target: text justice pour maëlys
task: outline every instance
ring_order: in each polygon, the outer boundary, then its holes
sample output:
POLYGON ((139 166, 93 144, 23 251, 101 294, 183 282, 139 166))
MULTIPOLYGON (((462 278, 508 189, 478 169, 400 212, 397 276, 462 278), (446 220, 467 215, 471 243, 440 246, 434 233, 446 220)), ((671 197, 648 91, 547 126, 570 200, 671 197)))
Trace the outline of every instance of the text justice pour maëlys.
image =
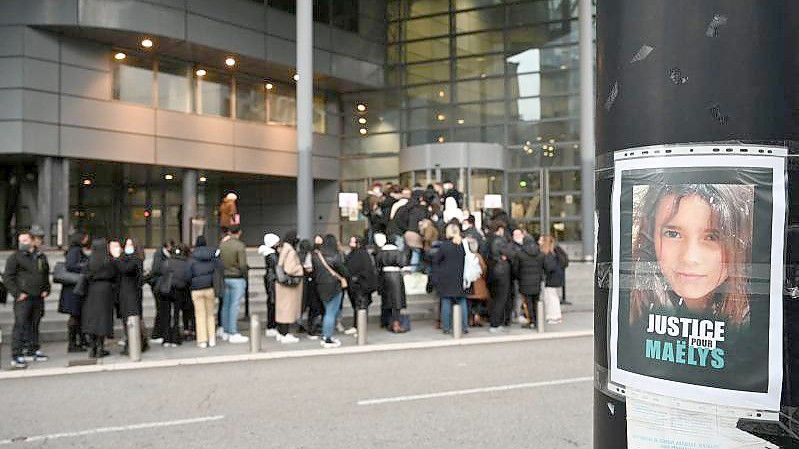
POLYGON ((652 334, 683 338, 688 340, 679 340, 675 342, 646 339, 645 346, 645 353, 647 358, 654 359, 680 364, 705 367, 709 365, 718 370, 724 368, 724 350, 716 347, 718 342, 724 341, 725 337, 724 321, 719 321, 650 314, 647 332, 652 334))

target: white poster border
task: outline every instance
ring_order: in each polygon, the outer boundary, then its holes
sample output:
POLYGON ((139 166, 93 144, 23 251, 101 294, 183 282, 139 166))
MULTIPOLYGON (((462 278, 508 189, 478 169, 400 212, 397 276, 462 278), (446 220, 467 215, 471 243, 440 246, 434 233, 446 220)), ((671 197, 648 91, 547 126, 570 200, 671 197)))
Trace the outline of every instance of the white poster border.
MULTIPOLYGON (((613 281, 611 297, 609 352, 609 382, 668 396, 693 400, 700 398, 704 402, 720 405, 765 410, 779 410, 782 384, 783 332, 782 293, 783 262, 786 192, 784 148, 772 147, 774 154, 688 154, 689 146, 654 146, 643 149, 650 155, 626 159, 621 155, 642 156, 641 148, 616 152, 612 198, 612 207, 613 281), (772 169, 772 229, 771 262, 769 346, 769 379, 766 393, 743 392, 689 384, 651 377, 627 371, 618 367, 618 318, 620 266, 619 256, 620 252, 621 184, 623 172, 638 169, 660 168, 703 167, 734 168, 747 167, 772 169), (668 149, 678 154, 653 154, 656 149, 668 149)), ((738 145, 730 147, 739 151, 745 147, 738 145)))

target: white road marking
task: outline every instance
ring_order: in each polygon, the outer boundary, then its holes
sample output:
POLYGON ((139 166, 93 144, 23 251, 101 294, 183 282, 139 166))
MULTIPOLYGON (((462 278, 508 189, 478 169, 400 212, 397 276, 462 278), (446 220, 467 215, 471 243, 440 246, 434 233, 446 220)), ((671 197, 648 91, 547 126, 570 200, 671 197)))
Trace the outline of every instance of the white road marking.
POLYGON ((66 438, 71 438, 91 435, 154 428, 158 428, 185 425, 220 420, 225 417, 222 415, 168 421, 144 423, 129 425, 98 428, 74 432, 59 433, 26 437, 18 437, 4 440, 0 440, 0 445, 7 445, 17 443, 25 443, 66 438))
POLYGON ((480 388, 448 391, 433 393, 372 399, 358 401, 356 405, 375 405, 389 403, 403 402, 436 398, 475 394, 533 388, 570 384, 584 382, 593 381, 593 377, 580 377, 566 379, 547 381, 517 384, 504 385, 480 388))

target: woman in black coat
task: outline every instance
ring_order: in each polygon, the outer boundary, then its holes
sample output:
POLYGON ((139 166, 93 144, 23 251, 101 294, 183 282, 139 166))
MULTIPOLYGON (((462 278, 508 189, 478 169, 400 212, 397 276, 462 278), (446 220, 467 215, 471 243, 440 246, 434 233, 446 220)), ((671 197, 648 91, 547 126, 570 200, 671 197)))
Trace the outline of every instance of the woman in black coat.
POLYGON ((386 236, 381 234, 375 234, 375 241, 380 249, 375 256, 375 261, 379 276, 380 284, 381 304, 384 320, 383 324, 392 332, 399 333, 408 331, 401 326, 400 319, 400 310, 407 307, 407 302, 402 271, 402 267, 406 266, 408 262, 408 252, 399 250, 394 244, 386 244, 386 236))
POLYGON ((374 262, 365 245, 366 243, 363 238, 354 236, 350 240, 350 245, 351 251, 346 259, 346 266, 350 273, 348 293, 353 311, 353 316, 357 318, 357 310, 362 309, 367 309, 371 303, 371 297, 373 292, 377 290, 378 286, 377 272, 374 262))
POLYGON ((329 234, 324 237, 323 242, 319 249, 314 251, 312 258, 313 271, 312 275, 316 285, 316 289, 324 307, 324 312, 321 343, 323 348, 331 348, 340 346, 341 342, 333 338, 337 319, 340 312, 343 293, 343 287, 341 281, 349 275, 342 256, 338 249, 336 238, 329 234))
POLYGON ((537 320, 537 305, 540 298, 541 288, 541 284, 544 279, 544 256, 536 242, 531 237, 526 237, 521 246, 515 253, 514 262, 513 264, 515 277, 518 279, 519 291, 525 299, 525 306, 527 310, 527 318, 530 322, 526 326, 532 328, 536 326, 537 320))
MULTIPOLYGON (((69 315, 68 324, 68 352, 82 352, 86 350, 87 343, 81 329, 81 315, 83 298, 74 292, 75 284, 63 284, 59 300, 59 305, 58 312, 69 315)), ((65 268, 68 272, 77 273, 82 273, 85 269, 89 259, 84 250, 88 248, 90 240, 88 235, 84 233, 76 233, 71 238, 69 247, 65 254, 65 268)))
POLYGON ((460 228, 454 224, 449 224, 445 229, 446 241, 442 242, 432 260, 432 272, 433 282, 441 301, 442 330, 446 334, 451 333, 453 316, 452 309, 453 302, 458 303, 461 308, 462 320, 464 333, 468 333, 468 311, 466 295, 464 289, 464 274, 465 250, 463 246, 460 228))
POLYGON ((173 248, 171 256, 162 264, 162 274, 159 284, 158 289, 161 294, 160 302, 161 312, 162 335, 164 339, 163 347, 176 347, 182 343, 180 328, 181 312, 186 302, 190 302, 190 280, 187 275, 188 271, 188 251, 184 245, 180 244, 173 248))
MULTIPOLYGON (((126 355, 128 351, 127 319, 132 316, 141 317, 143 312, 142 302, 143 298, 143 254, 132 239, 126 239, 123 254, 116 260, 120 274, 118 297, 118 317, 121 321, 125 334, 125 346, 121 354, 126 355)), ((142 350, 147 350, 147 346, 143 324, 141 330, 142 350)))
POLYGON ((495 221, 490 225, 491 233, 487 240, 487 245, 489 254, 489 286, 491 293, 490 320, 490 333, 496 333, 502 331, 506 315, 506 304, 511 298, 512 285, 511 281, 512 269, 511 261, 513 256, 513 251, 505 237, 505 222, 495 221))
MULTIPOLYGON (((106 337, 113 337, 114 306, 117 298, 117 288, 119 280, 119 269, 110 252, 111 245, 107 244, 105 239, 97 239, 92 242, 92 252, 85 271, 88 288, 81 315, 82 321, 82 330, 89 336, 91 345, 88 357, 95 358, 104 357, 110 354, 104 349, 104 341, 106 337)), ((122 252, 117 241, 113 247, 117 256, 122 252)))

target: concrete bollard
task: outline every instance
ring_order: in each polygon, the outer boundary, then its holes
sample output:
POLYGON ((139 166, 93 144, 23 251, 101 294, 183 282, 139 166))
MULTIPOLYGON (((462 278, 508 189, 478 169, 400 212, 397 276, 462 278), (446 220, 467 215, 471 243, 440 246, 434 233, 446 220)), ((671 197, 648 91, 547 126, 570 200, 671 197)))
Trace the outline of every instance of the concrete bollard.
POLYGON ((463 334, 463 315, 464 311, 459 303, 454 303, 452 313, 452 333, 454 339, 460 339, 463 334))
POLYGON ((537 320, 536 324, 538 333, 542 333, 545 332, 545 313, 544 302, 541 298, 536 304, 537 316, 537 320))
POLYGON ((250 317, 250 353, 257 353, 261 351, 261 337, 262 339, 261 324, 259 318, 257 314, 252 314, 250 317))
POLYGON ((142 348, 141 341, 141 316, 129 316, 126 323, 127 329, 127 338, 128 352, 130 360, 134 362, 138 362, 141 361, 142 348))
POLYGON ((357 343, 360 347, 367 344, 367 309, 358 309, 357 312, 356 322, 357 330, 357 343))
POLYGON ((2 350, 3 336, 2 329, 0 329, 0 370, 2 370, 2 350))

